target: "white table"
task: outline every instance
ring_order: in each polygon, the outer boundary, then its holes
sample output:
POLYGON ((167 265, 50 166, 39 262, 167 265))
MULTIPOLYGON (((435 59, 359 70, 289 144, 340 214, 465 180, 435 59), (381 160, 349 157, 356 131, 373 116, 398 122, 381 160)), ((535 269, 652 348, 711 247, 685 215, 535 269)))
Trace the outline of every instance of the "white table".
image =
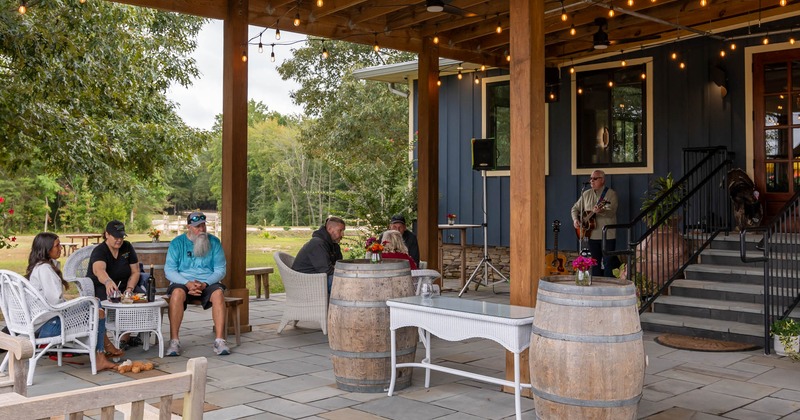
POLYGON ((531 388, 530 383, 524 384, 520 383, 520 353, 529 347, 534 313, 533 308, 492 303, 447 297, 434 297, 426 300, 419 296, 387 300, 390 312, 391 360, 392 371, 388 396, 393 394, 398 367, 420 367, 426 369, 425 388, 430 386, 430 369, 515 388, 515 400, 516 418, 521 419, 521 388, 531 388), (485 338, 495 341, 514 354, 514 381, 486 376, 470 372, 437 365, 431 363, 431 333, 447 341, 459 341, 471 338, 485 338), (426 348, 426 357, 419 363, 396 363, 396 329, 411 326, 421 328, 424 332, 422 340, 426 348))
MULTIPOLYGON (((115 346, 119 347, 120 343, 120 337, 127 333, 149 332, 156 335, 159 348, 159 357, 164 358, 164 347, 162 331, 162 315, 161 308, 167 306, 167 302, 159 297, 154 302, 134 303, 113 303, 107 300, 101 302, 102 307, 106 310, 106 330, 113 333, 113 342, 115 346)), ((143 341, 143 348, 146 352, 149 348, 150 342, 149 337, 143 341)))

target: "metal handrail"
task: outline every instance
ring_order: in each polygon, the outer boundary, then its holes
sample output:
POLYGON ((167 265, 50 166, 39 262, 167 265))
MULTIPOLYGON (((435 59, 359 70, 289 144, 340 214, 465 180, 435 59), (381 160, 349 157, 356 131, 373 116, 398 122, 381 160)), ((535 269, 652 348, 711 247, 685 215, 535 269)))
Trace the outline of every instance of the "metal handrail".
POLYGON ((800 253, 800 235, 797 231, 800 224, 800 191, 795 194, 769 222, 761 226, 742 229, 740 236, 740 257, 743 262, 764 262, 763 302, 765 355, 771 353, 770 327, 774 321, 788 317, 791 313, 800 303, 800 263, 793 256, 800 253), (763 238, 761 244, 761 255, 757 257, 747 257, 746 234, 763 232, 763 238))
POLYGON ((731 153, 724 147, 715 147, 684 149, 685 163, 691 160, 687 155, 703 155, 686 174, 630 222, 605 226, 603 230, 603 245, 604 255, 627 255, 627 278, 633 281, 637 289, 640 313, 646 311, 652 304, 675 279, 682 277, 684 270, 696 261, 699 255, 720 232, 730 232, 730 206, 725 187, 726 175, 732 164, 731 153), (607 234, 609 229, 616 229, 617 237, 625 236, 627 246, 620 250, 607 250, 607 234), (657 212, 662 215, 652 225, 648 223, 657 212))

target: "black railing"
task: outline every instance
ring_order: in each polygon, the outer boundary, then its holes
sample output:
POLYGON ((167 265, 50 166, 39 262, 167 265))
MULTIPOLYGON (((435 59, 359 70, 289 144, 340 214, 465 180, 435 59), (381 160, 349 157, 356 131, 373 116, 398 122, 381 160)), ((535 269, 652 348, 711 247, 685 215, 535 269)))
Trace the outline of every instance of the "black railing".
POLYGON ((771 353, 770 327, 774 321, 788 317, 800 302, 800 262, 796 257, 800 251, 800 204, 800 192, 797 192, 769 222, 762 226, 744 229, 740 234, 740 251, 742 262, 764 262, 764 332, 765 354, 771 353), (757 233, 763 231, 763 238, 760 245, 762 256, 753 258, 747 257, 746 238, 747 233, 757 233))
POLYGON ((615 229, 618 241, 623 240, 627 245, 627 249, 608 251, 608 255, 625 255, 627 264, 626 278, 633 281, 637 288, 640 312, 647 310, 656 298, 677 278, 681 278, 686 267, 696 261, 698 256, 721 231, 730 232, 730 201, 727 196, 725 181, 732 164, 731 155, 724 146, 717 147, 684 149, 684 165, 691 165, 684 176, 677 181, 657 199, 629 223, 605 226, 603 233, 603 249, 606 250, 606 238, 608 230, 615 229))

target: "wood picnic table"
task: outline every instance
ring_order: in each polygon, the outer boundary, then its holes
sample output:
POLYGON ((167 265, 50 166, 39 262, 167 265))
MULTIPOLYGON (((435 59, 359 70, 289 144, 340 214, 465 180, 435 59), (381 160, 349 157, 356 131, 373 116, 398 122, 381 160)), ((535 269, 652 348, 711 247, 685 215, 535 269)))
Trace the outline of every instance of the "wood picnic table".
POLYGON ((101 238, 102 238, 102 234, 82 233, 78 233, 76 234, 68 234, 64 236, 72 242, 77 242, 77 239, 80 239, 82 246, 80 247, 84 247, 88 245, 90 239, 95 239, 95 243, 99 243, 101 238))

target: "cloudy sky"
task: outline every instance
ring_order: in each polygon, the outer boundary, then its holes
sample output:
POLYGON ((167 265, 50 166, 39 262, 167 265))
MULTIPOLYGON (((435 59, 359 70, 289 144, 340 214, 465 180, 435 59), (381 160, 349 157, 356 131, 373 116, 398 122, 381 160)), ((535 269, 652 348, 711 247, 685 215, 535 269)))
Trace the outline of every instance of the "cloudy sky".
MULTIPOLYGON (((211 20, 203 27, 198 37, 197 47, 194 56, 201 74, 188 89, 178 85, 172 87, 168 93, 168 97, 179 105, 178 113, 188 125, 209 130, 213 126, 215 115, 222 113, 222 89, 223 21, 211 20)), ((282 32, 281 41, 274 41, 274 30, 268 30, 263 34, 264 52, 259 55, 257 46, 249 46, 248 91, 248 98, 265 103, 272 110, 285 114, 300 114, 303 110, 292 102, 290 92, 298 88, 296 83, 282 80, 276 69, 277 65, 290 56, 292 48, 297 48, 303 44, 295 44, 291 46, 279 45, 275 46, 276 62, 270 62, 270 44, 274 42, 282 44, 304 39, 304 35, 282 32)), ((257 36, 263 28, 250 26, 250 37, 257 36)))

